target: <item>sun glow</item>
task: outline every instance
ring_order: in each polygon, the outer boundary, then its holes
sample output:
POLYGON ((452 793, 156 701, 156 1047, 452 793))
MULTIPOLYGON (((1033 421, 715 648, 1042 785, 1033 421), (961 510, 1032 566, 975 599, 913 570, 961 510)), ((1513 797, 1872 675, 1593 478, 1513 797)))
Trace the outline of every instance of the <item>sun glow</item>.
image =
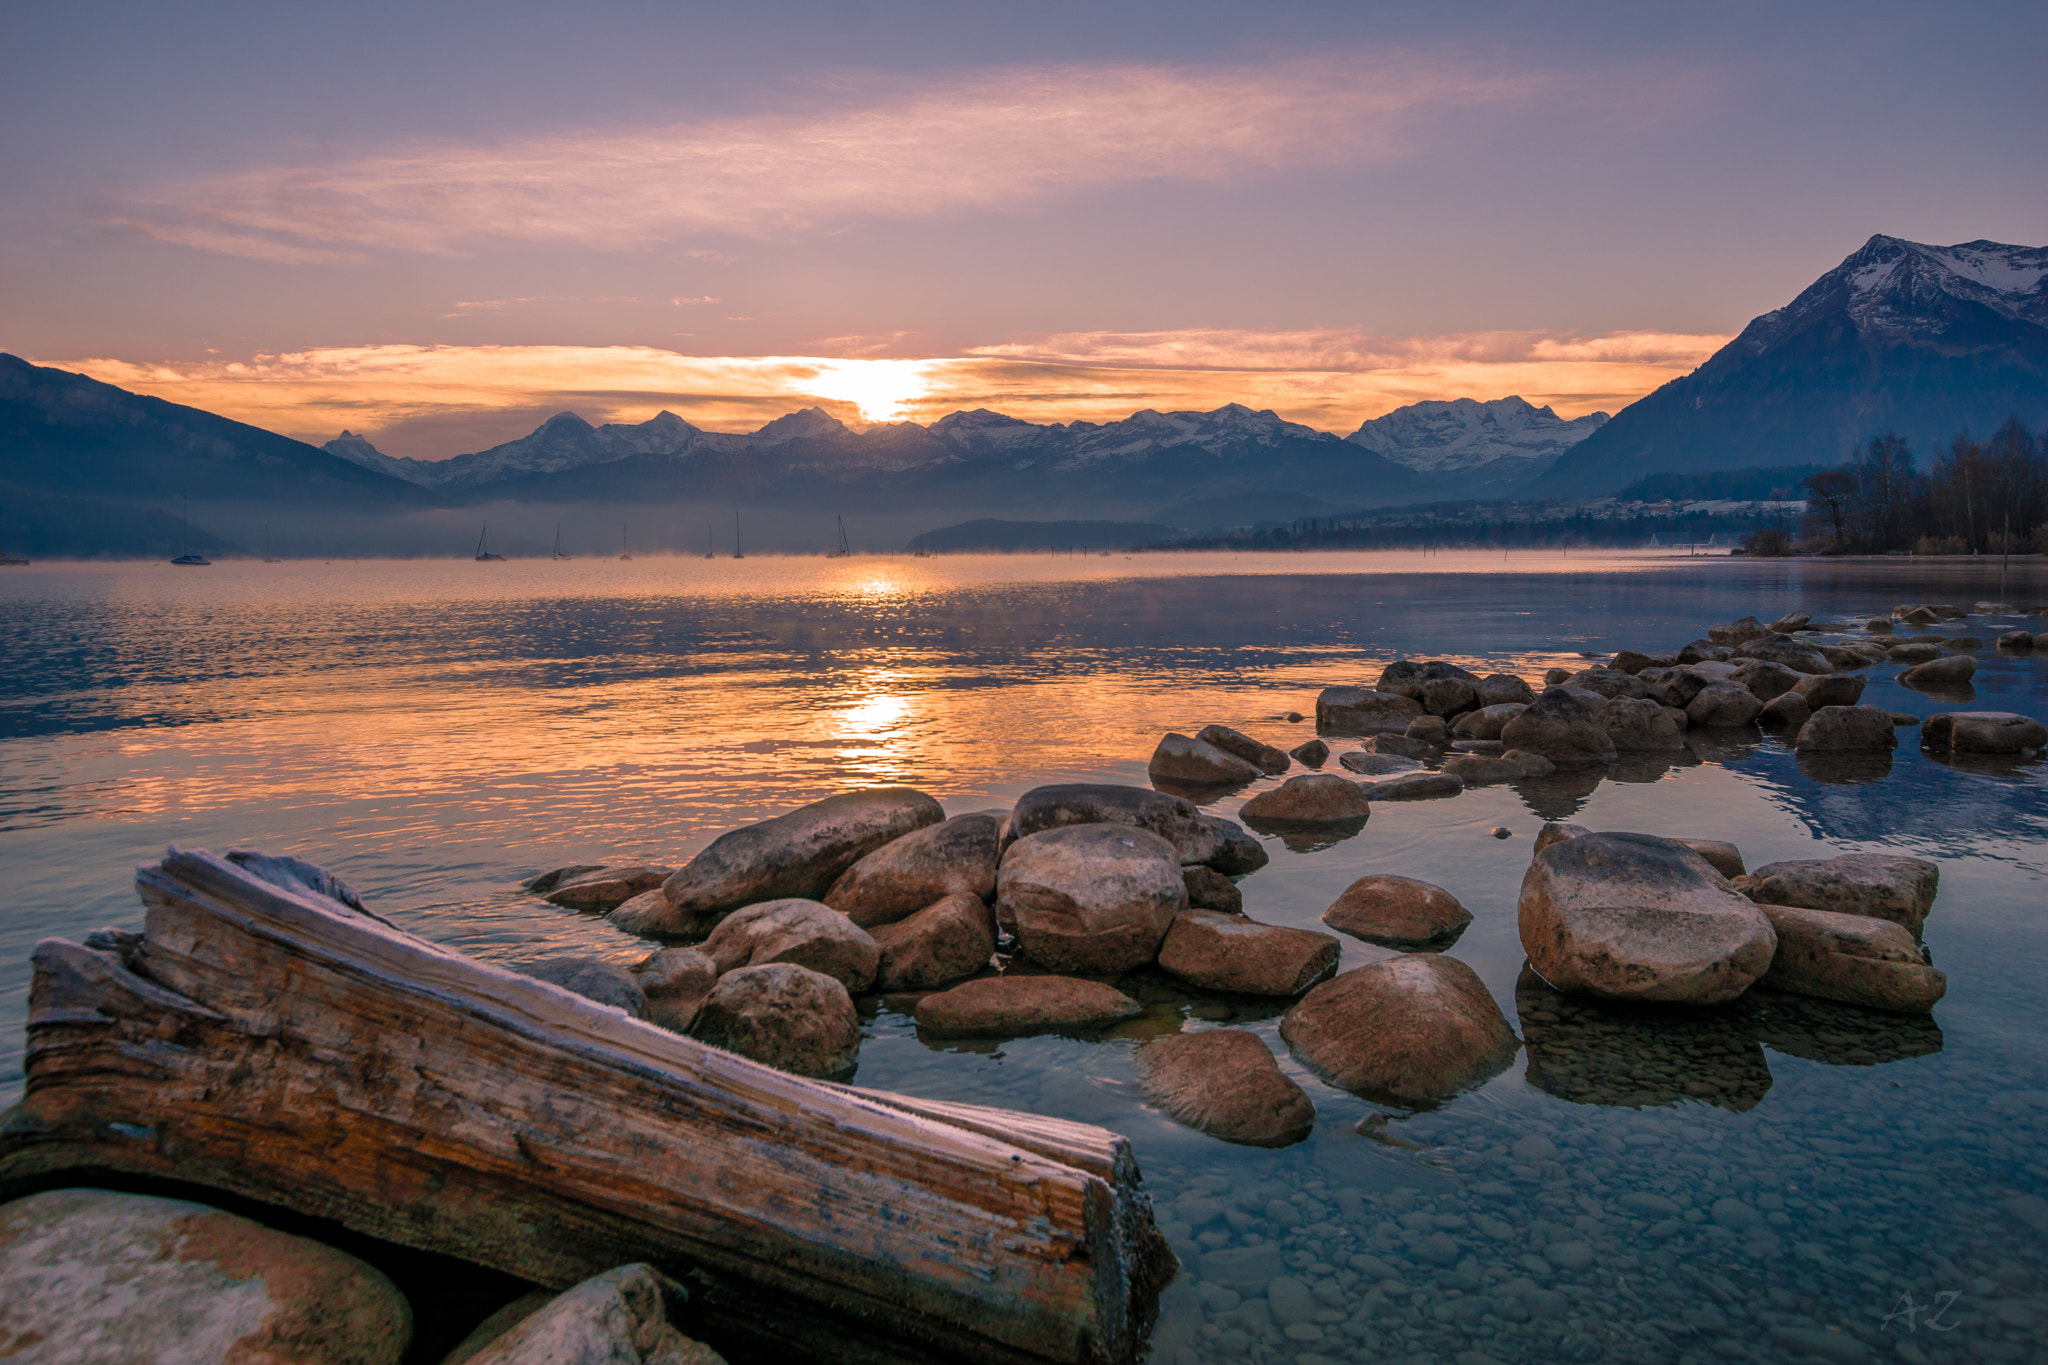
POLYGON ((808 391, 820 397, 854 403, 864 421, 883 422, 902 420, 911 406, 928 395, 932 387, 930 375, 937 361, 917 360, 846 359, 821 362, 817 378, 806 384, 808 391))

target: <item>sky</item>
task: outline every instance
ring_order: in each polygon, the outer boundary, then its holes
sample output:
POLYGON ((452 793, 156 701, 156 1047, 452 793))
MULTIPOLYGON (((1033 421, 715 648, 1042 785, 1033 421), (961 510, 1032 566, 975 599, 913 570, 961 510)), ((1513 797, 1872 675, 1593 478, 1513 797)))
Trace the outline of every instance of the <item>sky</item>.
POLYGON ((1341 433, 1409 401, 1517 394, 1569 416, 1617 408, 1680 375, 1878 232, 1929 242, 2048 242, 2048 5, 2006 4, 1111 3, 831 0, 813 4, 109 4, 80 1, 9 10, 0 71, 0 349, 318 442, 351 428, 391 454, 438 459, 515 438, 565 407, 595 422, 643 420, 666 408, 707 429, 744 430, 814 402, 855 423, 987 407, 1041 422, 1238 403, 1341 433))

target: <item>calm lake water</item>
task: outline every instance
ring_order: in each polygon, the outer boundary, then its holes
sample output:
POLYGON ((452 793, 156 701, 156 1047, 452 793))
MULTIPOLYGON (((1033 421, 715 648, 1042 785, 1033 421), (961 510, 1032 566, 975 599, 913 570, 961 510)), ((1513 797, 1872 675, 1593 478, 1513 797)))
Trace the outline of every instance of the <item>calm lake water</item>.
MULTIPOLYGON (((1957 769, 1926 758, 1908 729, 1884 773, 1808 771, 1775 739, 1703 743, 1668 767, 1377 807, 1359 835, 1307 853, 1268 840, 1273 862, 1241 884, 1255 918, 1307 927, 1359 875, 1398 872, 1448 887, 1476 917, 1453 951, 1484 978, 1528 1047, 1499 1078, 1427 1114, 1386 1110, 1324 1086, 1285 1056, 1275 1003, 1198 997, 1149 977, 1127 983, 1151 1012, 1106 1037, 931 1046, 901 1013, 874 1002, 856 1083, 1086 1119, 1128 1134, 1185 1268, 1163 1308, 1153 1356, 1162 1362, 1321 1361, 2048 1361, 2048 777, 2039 763, 1957 769), (1950 990, 1930 1021, 1755 993, 1723 1011, 1624 1011, 1565 1001, 1523 974, 1515 894, 1543 819, 1736 841, 1751 864, 1858 849, 1937 860, 1943 887, 1925 935, 1950 990), (1227 1022, 1263 1035, 1319 1107, 1314 1137, 1281 1152, 1233 1148, 1172 1124, 1137 1096, 1133 1052, 1148 1035, 1227 1022)), ((291 852, 334 868, 404 928, 513 963, 576 948, 630 962, 648 946, 520 893, 520 878, 566 861, 681 862, 723 830, 856 785, 911 783, 958 812, 998 805, 1048 781, 1144 781, 1158 735, 1221 721, 1288 748, 1309 737, 1318 689, 1370 681, 1395 657, 1436 657, 1528 677, 1621 647, 1671 648, 1741 614, 1863 618, 1905 601, 1972 602, 1998 593, 1998 566, 1444 554, 584 561, 45 566, 0 571, 0 843, 6 900, 0 942, 0 1103, 17 1097, 29 949, 38 938, 141 925, 130 870, 169 844, 291 852)), ((1921 715, 1955 709, 2048 710, 2047 661, 1981 649, 1973 702, 1916 694, 1876 667, 1864 701, 1921 715)), ((2014 565, 2005 600, 2048 601, 2040 567, 2014 565)), ((2040 618, 1948 623, 1985 639, 2040 618)), ((1347 939, 1346 968, 1386 955, 1347 939)))

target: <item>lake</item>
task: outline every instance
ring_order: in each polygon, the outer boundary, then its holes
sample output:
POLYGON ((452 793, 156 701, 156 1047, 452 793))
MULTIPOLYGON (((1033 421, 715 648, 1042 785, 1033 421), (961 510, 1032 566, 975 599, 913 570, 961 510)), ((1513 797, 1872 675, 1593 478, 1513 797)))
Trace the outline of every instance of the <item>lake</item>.
MULTIPOLYGON (((1844 782, 1768 737, 1703 739, 1674 760, 1588 780, 1477 789, 1451 800, 1380 804, 1357 836, 1307 852, 1267 839, 1272 863, 1241 883, 1251 916, 1306 928, 1359 875, 1397 872, 1449 888, 1476 917, 1457 945, 1528 1045, 1504 1074, 1428 1113, 1388 1110, 1322 1085, 1285 1055, 1277 1003, 1203 997, 1151 976, 1127 983, 1149 1012, 1103 1037, 928 1045, 901 1011, 869 1001, 857 1084, 1085 1119, 1128 1135, 1183 1265, 1154 1336, 1156 1361, 1331 1361, 2040 1360, 2048 1323, 2048 774, 2040 763, 1952 765, 1924 756, 1904 729, 1889 769, 1844 782), (1936 860, 1943 884, 1925 936, 1949 993, 1928 1019, 1755 992, 1719 1011, 1632 1011, 1568 1000, 1524 974, 1515 896, 1543 820, 1735 841, 1750 864, 1868 849, 1936 860), (1149 1036, 1218 1022, 1258 1032, 1317 1104, 1314 1136, 1277 1152, 1232 1147, 1171 1123, 1137 1096, 1133 1052, 1149 1036)), ((130 873, 169 844, 290 852, 335 869, 401 927, 515 965, 571 948, 630 963, 650 947, 521 892, 521 878, 567 862, 681 862, 724 830, 854 786, 909 783, 958 814, 1066 780, 1142 783, 1158 736, 1220 721, 1287 748, 1311 736, 1318 689, 1369 682, 1395 657, 1440 658, 1529 678, 1623 647, 1672 648, 1731 618, 1806 610, 1823 622, 1862 619, 1907 601, 1969 603, 1999 594, 1998 562, 1777 562, 1549 552, 1513 555, 1183 555, 701 560, 40 565, 0 571, 0 842, 8 901, 0 932, 0 1102, 18 1097, 28 951, 38 939, 141 924, 130 873)), ((1971 703, 1917 694, 1874 667, 1864 702, 1921 715, 1952 709, 2048 710, 2047 662, 1983 648, 1971 703)), ((2031 559, 2012 566, 2005 601, 2048 601, 2048 574, 2031 559)), ((2045 628, 2039 617, 1945 623, 1947 635, 2045 628)), ((1388 955, 1346 939, 1345 968, 1388 955)))

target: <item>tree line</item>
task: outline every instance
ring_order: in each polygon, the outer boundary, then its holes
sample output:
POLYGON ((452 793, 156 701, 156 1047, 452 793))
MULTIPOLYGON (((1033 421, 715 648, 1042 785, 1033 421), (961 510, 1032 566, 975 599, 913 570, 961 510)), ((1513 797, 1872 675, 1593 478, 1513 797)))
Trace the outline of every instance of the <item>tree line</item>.
POLYGON ((1846 463, 1821 470, 1802 481, 1810 500, 1803 532, 1807 547, 1825 552, 1950 554, 2048 552, 2048 446, 2013 416, 1985 441, 1958 433, 1922 472, 1910 444, 1894 432, 1873 438, 1846 463))

